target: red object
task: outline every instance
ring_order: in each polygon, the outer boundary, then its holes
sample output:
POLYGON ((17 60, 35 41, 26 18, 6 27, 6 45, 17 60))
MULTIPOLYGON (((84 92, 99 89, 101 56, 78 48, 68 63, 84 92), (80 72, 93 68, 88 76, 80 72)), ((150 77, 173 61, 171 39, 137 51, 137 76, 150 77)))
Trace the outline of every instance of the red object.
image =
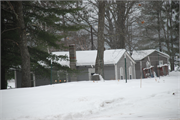
POLYGON ((159 71, 159 75, 162 76, 164 75, 163 71, 163 67, 158 67, 159 71))
POLYGON ((168 66, 164 66, 164 70, 167 72, 163 75, 168 75, 168 66))
POLYGON ((150 77, 154 74, 154 70, 153 69, 154 67, 153 66, 149 68, 142 68, 143 72, 145 78, 150 77))

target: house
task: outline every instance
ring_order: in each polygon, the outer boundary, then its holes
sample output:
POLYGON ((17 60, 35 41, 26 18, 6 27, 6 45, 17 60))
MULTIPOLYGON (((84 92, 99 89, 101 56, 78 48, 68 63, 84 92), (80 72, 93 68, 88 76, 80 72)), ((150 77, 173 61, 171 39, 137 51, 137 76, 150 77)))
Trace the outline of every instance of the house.
MULTIPOLYGON (((126 57, 126 63, 127 79, 134 79, 136 78, 135 69, 135 62, 132 58, 126 51, 125 49, 114 49, 112 50, 105 50, 104 53, 104 79, 109 80, 111 80, 125 79, 125 58, 123 57, 126 57)), ((52 52, 52 54, 59 55, 64 55, 68 56, 69 59, 70 57, 70 61, 57 61, 62 65, 66 65, 72 68, 72 67, 80 71, 81 72, 77 75, 77 79, 73 79, 76 77, 69 78, 69 81, 77 81, 75 80, 81 81, 88 80, 86 81, 92 80, 92 76, 95 72, 95 63, 97 54, 97 50, 78 51, 75 51, 73 44, 70 47, 70 53, 69 51, 61 52, 63 51, 57 52, 52 52), (75 62, 70 62, 73 61, 75 62)))
MULTIPOLYGON (((75 69, 79 71, 79 73, 78 74, 74 74, 66 72, 60 70, 56 70, 52 69, 52 80, 50 76, 48 78, 35 74, 31 73, 32 79, 32 86, 36 86, 52 84, 62 82, 83 81, 88 81, 92 80, 92 77, 95 72, 95 63, 97 54, 97 50, 77 51, 75 49, 75 45, 70 45, 69 47, 69 51, 66 51, 52 52, 52 54, 59 55, 67 56, 70 60, 69 61, 61 60, 57 61, 53 61, 53 62, 57 62, 64 66, 67 66, 73 69, 75 69)), ((104 53, 104 79, 107 80, 119 80, 126 79, 126 75, 127 75, 127 79, 136 79, 135 66, 135 62, 125 49, 114 49, 110 50, 105 50, 104 53), (126 70, 125 68, 126 65, 126 70)), ((16 71, 16 87, 21 87, 21 73, 20 71, 16 71)))
POLYGON ((168 64, 169 66, 169 57, 170 59, 169 55, 163 52, 158 51, 154 49, 151 49, 147 50, 141 50, 133 51, 132 56, 132 57, 136 62, 135 69, 136 67, 136 77, 137 79, 142 78, 146 78, 150 77, 159 76, 168 75, 169 73, 168 64))

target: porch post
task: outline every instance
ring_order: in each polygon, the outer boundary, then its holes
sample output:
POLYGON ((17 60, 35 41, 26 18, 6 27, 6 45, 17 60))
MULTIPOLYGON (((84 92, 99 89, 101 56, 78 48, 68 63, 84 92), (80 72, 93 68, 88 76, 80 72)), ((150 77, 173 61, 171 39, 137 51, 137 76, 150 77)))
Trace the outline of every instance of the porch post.
POLYGON ((17 73, 15 69, 14 73, 15 77, 15 88, 17 88, 17 73))
POLYGON ((140 61, 140 78, 142 78, 142 61, 140 61))
POLYGON ((113 65, 115 66, 115 80, 119 79, 118 78, 117 71, 117 64, 113 65))
POLYGON ((51 86, 52 84, 52 59, 51 61, 51 86))

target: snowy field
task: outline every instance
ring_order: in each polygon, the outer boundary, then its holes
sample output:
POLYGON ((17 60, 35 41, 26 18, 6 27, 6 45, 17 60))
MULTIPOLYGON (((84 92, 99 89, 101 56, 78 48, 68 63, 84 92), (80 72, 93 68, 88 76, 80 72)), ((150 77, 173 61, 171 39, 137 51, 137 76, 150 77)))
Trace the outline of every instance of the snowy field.
POLYGON ((171 72, 169 76, 157 78, 142 79, 142 88, 140 88, 140 79, 128 80, 128 84, 123 80, 105 80, 105 82, 100 81, 96 82, 89 81, 79 82, 73 82, 30 88, 22 88, 16 89, 0 90, 0 120, 180 120, 180 72, 171 72))

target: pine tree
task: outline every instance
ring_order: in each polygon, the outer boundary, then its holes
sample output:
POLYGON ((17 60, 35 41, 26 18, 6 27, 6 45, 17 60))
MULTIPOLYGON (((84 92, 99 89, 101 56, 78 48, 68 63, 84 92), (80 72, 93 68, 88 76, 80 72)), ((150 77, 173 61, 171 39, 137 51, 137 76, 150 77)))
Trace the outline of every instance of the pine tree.
MULTIPOLYGON (((82 9, 75 7, 74 6, 75 2, 55 1, 57 2, 51 1, 44 1, 40 2, 24 2, 25 12, 25 18, 27 26, 27 31, 30 35, 29 36, 29 42, 31 45, 29 49, 30 49, 30 53, 34 55, 31 55, 32 71, 37 71, 35 72, 41 75, 43 71, 45 76, 50 76, 50 69, 46 68, 40 64, 39 65, 38 61, 42 61, 44 63, 48 66, 51 66, 51 61, 49 60, 52 59, 53 61, 56 60, 63 59, 67 60, 67 58, 63 56, 58 56, 52 55, 49 51, 50 49, 61 50, 65 49, 67 47, 62 44, 62 39, 67 37, 67 34, 64 34, 64 31, 76 31, 82 28, 82 26, 80 25, 76 25, 70 24, 67 22, 63 20, 63 16, 70 13, 75 13, 80 10, 82 9), (50 59, 45 59, 49 57, 50 59)), ((53 62, 54 69, 65 70, 71 71, 72 70, 67 67, 59 65, 54 62, 53 62)))
POLYGON ((140 39, 138 48, 141 49, 148 49, 153 47, 155 48, 159 48, 160 51, 162 51, 162 44, 163 40, 162 29, 162 25, 164 22, 163 23, 162 7, 164 2, 162 1, 151 1, 149 2, 143 2, 141 5, 141 9, 140 7, 141 13, 141 17, 140 15, 138 23, 139 29, 139 37, 140 39))
POLYGON ((15 2, 3 1, 1 3, 1 51, 2 49, 1 54, 1 89, 6 89, 7 87, 7 80, 9 76, 8 77, 8 73, 10 73, 12 68, 18 69, 21 64, 21 58, 19 46, 18 39, 19 41, 19 35, 17 30, 18 28, 15 21, 16 21, 16 15, 15 11, 12 6, 15 6, 15 2))
POLYGON ((171 70, 174 70, 174 66, 175 58, 176 54, 178 57, 179 49, 179 44, 178 40, 179 34, 179 27, 176 26, 179 26, 179 2, 177 1, 153 1, 149 2, 144 2, 141 7, 142 7, 140 19, 141 20, 145 22, 143 24, 139 23, 139 32, 140 36, 139 37, 141 40, 138 41, 138 49, 159 49, 159 50, 167 53, 170 57, 171 70))
MULTIPOLYGON (((75 2, 47 1, 37 2, 39 1, 33 1, 29 2, 22 2, 23 9, 23 13, 25 28, 25 32, 27 39, 27 44, 30 55, 31 67, 31 71, 37 72, 38 74, 50 76, 50 69, 47 67, 42 65, 41 63, 45 63, 49 67, 51 63, 51 59, 54 61, 61 59, 67 60, 67 56, 55 56, 48 52, 47 48, 63 49, 64 48, 63 44, 57 44, 57 42, 61 42, 62 38, 66 36, 61 34, 63 30, 71 31, 75 31, 80 29, 83 27, 80 25, 74 25, 67 22, 64 24, 62 24, 62 16, 70 13, 74 13, 82 9, 74 7, 75 2), (66 6, 65 8, 62 8, 61 5, 66 6)), ((2 58, 1 71, 1 83, 3 83, 1 88, 6 89, 7 81, 5 77, 10 69, 11 68, 17 68, 21 65, 22 61, 19 46, 22 42, 20 40, 20 34, 18 31, 18 25, 16 20, 17 14, 14 8, 16 7, 17 2, 2 2, 2 8, 1 6, 2 14, 1 20, 2 30, 1 34, 2 36, 2 42, 1 46, 3 51, 2 58), (14 57, 13 62, 12 57, 14 57), (11 5, 11 7, 8 6, 11 5)), ((67 66, 63 66, 57 63, 53 62, 54 68, 67 71, 74 72, 69 68, 67 66)))
POLYGON ((170 56, 171 71, 175 70, 174 69, 175 62, 176 56, 179 56, 179 21, 178 23, 179 19, 179 1, 174 1, 170 2, 166 2, 165 7, 166 9, 163 11, 166 13, 167 25, 166 23, 167 31, 168 35, 166 41, 167 50, 165 50, 170 56))
POLYGON ((19 38, 19 45, 21 56, 21 67, 22 77, 22 81, 21 86, 24 87, 31 87, 30 69, 30 57, 27 45, 27 41, 26 30, 25 26, 24 17, 23 8, 22 1, 17 1, 15 5, 15 11, 17 16, 16 17, 16 21, 18 29, 16 30, 18 30, 19 38))

